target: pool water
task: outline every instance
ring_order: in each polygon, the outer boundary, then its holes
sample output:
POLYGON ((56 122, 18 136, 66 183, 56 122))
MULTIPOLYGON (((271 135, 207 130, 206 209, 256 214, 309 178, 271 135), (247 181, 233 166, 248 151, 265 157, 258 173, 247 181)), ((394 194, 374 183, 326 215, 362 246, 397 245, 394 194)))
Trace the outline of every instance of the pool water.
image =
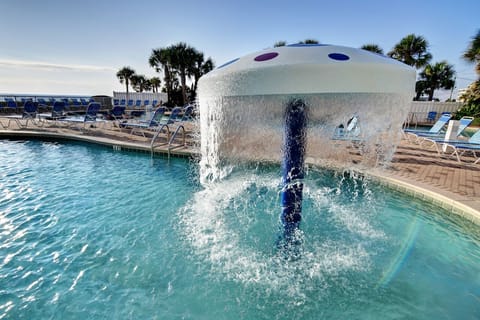
POLYGON ((0 319, 405 319, 480 319, 480 228, 427 203, 387 189, 353 174, 312 169, 306 174, 303 217, 296 256, 292 257, 275 245, 279 232, 279 215, 280 167, 267 165, 237 169, 225 180, 208 186, 199 186, 197 165, 189 159, 152 159, 146 154, 116 152, 107 148, 73 143, 2 140, 0 144, 0 319))

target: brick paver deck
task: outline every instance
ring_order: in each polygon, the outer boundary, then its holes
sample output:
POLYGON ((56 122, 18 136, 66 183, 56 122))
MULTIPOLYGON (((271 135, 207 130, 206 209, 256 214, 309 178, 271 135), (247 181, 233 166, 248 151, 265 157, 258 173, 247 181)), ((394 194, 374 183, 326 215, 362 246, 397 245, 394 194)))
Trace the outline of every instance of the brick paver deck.
MULTIPOLYGON (((425 149, 420 146, 407 141, 403 140, 398 147, 393 159, 389 167, 385 169, 377 169, 375 173, 399 182, 406 186, 410 186, 433 193, 480 212, 480 164, 473 164, 474 158, 462 157, 463 162, 459 163, 454 156, 441 156, 433 149, 425 149)), ((480 221, 480 215, 475 220, 480 221)))

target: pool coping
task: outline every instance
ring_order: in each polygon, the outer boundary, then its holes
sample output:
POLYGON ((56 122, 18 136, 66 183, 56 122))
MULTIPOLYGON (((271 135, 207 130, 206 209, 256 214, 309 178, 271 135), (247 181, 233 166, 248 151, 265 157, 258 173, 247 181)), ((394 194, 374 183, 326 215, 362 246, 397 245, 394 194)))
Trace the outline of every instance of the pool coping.
MULTIPOLYGON (((112 147, 113 150, 118 151, 131 151, 147 153, 151 153, 152 149, 149 145, 132 142, 116 140, 104 137, 93 136, 54 132, 42 131, 20 130, 0 130, 0 139, 6 139, 11 138, 15 139, 24 138, 50 139, 67 140, 91 143, 108 147, 112 147)), ((154 150, 154 154, 167 155, 178 157, 194 157, 198 154, 189 149, 190 150, 176 148, 169 151, 168 148, 156 147, 154 150)))
MULTIPOLYGON (((475 200, 443 190, 436 190, 436 188, 430 185, 418 182, 414 185, 398 177, 384 169, 377 168, 372 170, 361 171, 360 173, 375 180, 380 183, 388 187, 434 204, 448 211, 476 224, 480 225, 480 210, 475 207, 480 208, 480 200, 475 200)), ((116 140, 104 137, 93 136, 65 133, 43 131, 21 130, 0 130, 0 139, 14 138, 15 139, 23 138, 52 139, 77 141, 86 142, 111 147, 116 151, 133 151, 138 152, 151 153, 151 147, 145 144, 116 140)), ((189 158, 198 157, 199 153, 192 149, 177 149, 169 150, 165 148, 155 148, 154 154, 159 155, 189 158)))
POLYGON ((445 194, 449 192, 432 190, 432 186, 424 186, 414 185, 410 183, 392 176, 387 173, 377 170, 366 173, 366 174, 378 182, 388 187, 422 200, 429 202, 465 219, 478 225, 480 225, 480 211, 468 204, 470 203, 477 204, 477 207, 480 202, 474 200, 468 199, 468 197, 455 196, 453 193, 445 194))

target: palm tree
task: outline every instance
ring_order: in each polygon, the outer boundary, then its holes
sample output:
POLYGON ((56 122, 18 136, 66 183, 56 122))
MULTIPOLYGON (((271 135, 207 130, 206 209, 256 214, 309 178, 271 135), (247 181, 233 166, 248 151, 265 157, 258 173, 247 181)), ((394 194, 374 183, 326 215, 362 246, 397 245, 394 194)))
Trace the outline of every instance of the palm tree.
POLYGON ((150 66, 155 68, 156 72, 160 72, 162 69, 164 74, 165 88, 167 95, 167 99, 170 101, 173 91, 173 83, 175 79, 175 72, 172 67, 172 57, 173 53, 171 48, 160 48, 158 49, 153 49, 149 61, 150 66))
POLYGON ((428 95, 428 100, 431 101, 433 100, 434 90, 443 88, 447 90, 453 88, 455 84, 455 72, 452 65, 448 64, 446 61, 442 61, 431 65, 433 64, 427 64, 424 69, 420 74, 420 81, 424 81, 424 90, 428 95))
POLYGON ((362 46, 361 49, 369 51, 375 53, 383 55, 384 54, 383 49, 379 46, 375 44, 366 44, 362 46))
POLYGON ((480 75, 480 28, 477 32, 477 34, 473 37, 468 49, 465 52, 462 57, 467 61, 469 62, 476 63, 476 67, 475 68, 476 72, 480 75))
POLYGON ((118 71, 116 75, 119 80, 121 84, 125 83, 126 89, 126 95, 127 101, 129 98, 129 93, 128 86, 129 88, 129 83, 133 75, 134 76, 135 75, 135 71, 129 67, 127 66, 124 67, 118 71))
POLYGON ((190 66, 192 68, 188 72, 193 78, 193 82, 191 88, 191 98, 193 99, 196 95, 197 87, 200 77, 214 69, 214 64, 211 58, 204 60, 204 55, 200 52, 196 52, 194 61, 194 65, 190 66))
POLYGON ((414 34, 410 34, 403 38, 387 55, 406 64, 414 67, 418 69, 427 65, 433 56, 427 51, 429 46, 427 40, 421 36, 417 36, 414 34))
POLYGON ((149 80, 143 75, 133 75, 131 78, 131 84, 135 91, 138 92, 142 92, 150 90, 151 85, 150 84, 149 80))
POLYGON ((150 83, 152 87, 152 91, 158 93, 158 88, 160 87, 161 83, 161 82, 160 78, 156 77, 152 77, 151 79, 150 77, 150 83))
POLYGON ((186 43, 181 42, 170 47, 171 52, 172 50, 171 63, 173 68, 177 70, 180 77, 181 88, 183 101, 182 104, 187 101, 187 91, 186 80, 189 75, 188 71, 194 69, 195 64, 195 60, 198 53, 194 48, 187 45, 186 43))

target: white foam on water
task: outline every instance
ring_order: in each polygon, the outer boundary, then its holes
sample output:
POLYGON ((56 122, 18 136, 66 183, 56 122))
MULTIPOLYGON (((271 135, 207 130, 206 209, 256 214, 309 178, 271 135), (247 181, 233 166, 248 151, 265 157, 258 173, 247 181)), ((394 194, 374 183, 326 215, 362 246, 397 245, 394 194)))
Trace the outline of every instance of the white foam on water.
MULTIPOLYGON (((256 223, 257 215, 268 214, 270 221, 277 221, 280 208, 279 198, 269 200, 279 204, 271 208, 267 205, 266 212, 262 212, 255 202, 263 202, 261 198, 261 190, 267 190, 268 196, 279 192, 279 181, 271 177, 244 173, 207 185, 205 189, 195 193, 190 202, 180 211, 181 225, 187 241, 192 248, 196 260, 204 264, 213 276, 235 281, 245 285, 263 286, 269 290, 285 292, 301 301, 307 290, 326 291, 332 284, 332 278, 340 277, 343 283, 350 281, 341 275, 350 272, 364 272, 370 268, 371 255, 362 242, 357 243, 349 242, 348 237, 340 239, 331 239, 327 236, 323 238, 306 236, 300 229, 299 234, 301 243, 299 259, 290 259, 280 250, 275 249, 275 236, 278 231, 272 223, 271 236, 263 236, 263 240, 247 244, 245 233, 256 223), (258 198, 249 206, 239 206, 231 207, 233 202, 249 202, 249 199, 238 201, 253 191, 253 199, 258 198), (271 239, 271 243, 264 243, 266 239, 271 239), (231 222, 232 218, 237 220, 237 224, 231 222)), ((340 221, 348 234, 355 233, 359 236, 367 238, 367 242, 383 235, 349 208, 333 204, 321 189, 313 191, 307 188, 303 198, 316 204, 315 211, 320 207, 331 206, 331 212, 338 212, 333 219, 340 221)))

